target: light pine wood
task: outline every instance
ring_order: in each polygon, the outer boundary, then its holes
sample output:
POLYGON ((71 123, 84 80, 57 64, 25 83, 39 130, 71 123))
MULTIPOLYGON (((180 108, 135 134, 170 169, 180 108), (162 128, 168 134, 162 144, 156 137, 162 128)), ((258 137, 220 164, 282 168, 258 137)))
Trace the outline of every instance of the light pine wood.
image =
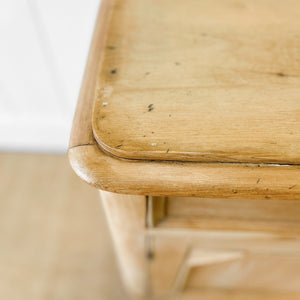
POLYGON ((247 290, 256 290, 290 292, 299 292, 300 280, 300 273, 298 272, 300 265, 300 258, 299 253, 286 255, 276 254, 256 254, 233 252, 215 252, 211 250, 205 254, 200 252, 198 256, 190 257, 191 262, 189 275, 186 281, 185 289, 207 287, 216 289, 247 290), (205 262, 206 256, 212 257, 210 262, 205 262))
POLYGON ((181 294, 188 294, 193 291, 197 291, 191 299, 198 299, 202 293, 207 291, 219 293, 220 299, 226 298, 228 292, 246 294, 251 292, 254 300, 256 295, 260 296, 277 291, 279 295, 283 293, 287 298, 291 294, 296 297, 300 297, 299 283, 300 277, 297 266, 300 261, 299 250, 299 238, 285 238, 276 235, 228 231, 226 233, 219 231, 204 231, 182 230, 175 231, 167 230, 156 230, 152 231, 155 246, 153 250, 155 254, 151 267, 152 290, 161 295, 171 295, 174 299, 181 294))
POLYGON ((262 232, 269 232, 280 233, 285 235, 299 235, 300 231, 300 201, 288 200, 284 201, 278 200, 270 200, 266 201, 250 199, 209 199, 186 197, 167 197, 164 202, 164 214, 161 213, 161 209, 157 210, 160 214, 159 222, 155 225, 160 228, 181 229, 186 228, 202 230, 240 230, 262 232))
POLYGON ((69 149, 69 156, 70 162, 74 170, 83 180, 99 189, 117 193, 130 194, 169 196, 194 196, 208 198, 264 199, 293 200, 300 200, 300 186, 299 182, 300 174, 300 168, 297 166, 284 166, 240 164, 220 164, 179 162, 130 160, 121 160, 105 154, 95 145, 87 145, 69 149))
POLYGON ((102 199, 126 286, 132 295, 149 296, 158 295, 159 299, 274 299, 299 299, 299 236, 298 203, 300 199, 299 110, 298 99, 299 89, 297 29, 300 25, 299 5, 296 0, 280 1, 212 1, 206 0, 173 1, 105 0, 98 17, 71 135, 69 159, 74 170, 84 181, 101 190, 102 199))
POLYGON ((110 13, 114 6, 113 1, 105 0, 96 23, 91 49, 75 116, 70 142, 69 158, 76 173, 88 183, 100 189, 119 193, 170 196, 191 196, 223 198, 237 198, 300 199, 300 187, 299 183, 300 173, 298 166, 292 166, 245 164, 204 163, 160 162, 138 160, 121 160, 107 154, 100 150, 93 136, 91 122, 95 87, 101 55, 106 35, 106 27, 109 20, 110 13))
POLYGON ((211 199, 187 197, 170 197, 166 199, 165 210, 165 216, 182 217, 195 217, 204 218, 235 219, 239 218, 251 221, 260 220, 271 221, 283 221, 296 223, 300 221, 300 202, 293 200, 279 201, 281 200, 273 200, 263 201, 255 199, 211 199))
POLYGON ((82 145, 91 145, 96 144, 92 131, 92 112, 91 108, 93 99, 95 94, 96 81, 101 59, 102 52, 107 31, 107 27, 110 16, 110 12, 112 5, 112 1, 108 0, 102 0, 98 15, 95 24, 93 36, 91 43, 90 48, 80 92, 78 99, 76 112, 75 112, 69 147, 74 147, 82 145))
POLYGON ((197 299, 212 300, 242 300, 240 299, 247 300, 278 300, 295 299, 299 299, 299 293, 295 292, 284 293, 280 292, 267 292, 255 291, 255 292, 247 290, 235 290, 235 291, 223 289, 215 290, 217 289, 190 289, 176 298, 176 300, 193 300, 197 299))
MULTIPOLYGON (((160 226, 161 222, 155 223, 157 216, 162 217, 163 203, 167 200, 157 197, 127 196, 101 191, 102 199, 113 236, 125 284, 132 295, 141 297, 156 295, 161 299, 176 298, 180 299, 182 293, 188 295, 193 294, 194 289, 198 290, 198 295, 231 289, 232 293, 243 294, 251 290, 252 294, 260 296, 271 294, 276 290, 282 296, 300 296, 299 291, 300 277, 297 266, 300 262, 299 248, 300 242, 298 234, 277 232, 260 232, 258 227, 248 232, 235 228, 225 230, 195 230, 191 225, 185 229, 182 227, 174 229, 160 226)), ((226 290, 220 297, 227 297, 226 290)), ((247 215, 240 217, 247 221, 247 215)), ((196 293, 191 299, 197 299, 196 293)))
POLYGON ((65 155, 0 153, 0 281, 0 299, 15 300, 122 300, 127 299, 119 273, 111 239, 102 206, 99 205, 98 193, 80 180, 72 170, 65 155))
POLYGON ((120 264, 123 280, 132 297, 145 296, 149 294, 149 275, 147 271, 147 237, 145 236, 146 222, 146 198, 143 196, 138 196, 122 195, 101 191, 100 195, 107 218, 108 222, 113 238, 118 259, 120 264))
POLYGON ((251 1, 211 0, 167 0, 158 2, 149 0, 115 0, 108 26, 108 33, 98 80, 93 116, 93 129, 97 142, 107 151, 122 158, 192 161, 274 163, 300 164, 300 120, 299 113, 300 75, 299 71, 300 65, 299 52, 300 6, 297 0, 280 1, 260 0, 251 1))
POLYGON ((226 218, 222 219, 205 217, 193 217, 193 216, 182 218, 169 216, 159 222, 158 227, 162 228, 166 228, 176 230, 188 229, 199 230, 221 230, 223 231, 240 230, 252 232, 254 231, 261 232, 270 232, 279 233, 283 235, 299 235, 300 229, 299 222, 294 222, 274 221, 272 222, 264 220, 248 220, 243 218, 243 217, 235 219, 226 218))
MULTIPOLYGON (((228 262, 230 262, 241 259, 244 255, 242 251, 219 251, 211 250, 192 249, 183 262, 178 272, 178 274, 173 285, 173 289, 176 291, 182 291, 186 286, 188 281, 190 281, 191 273, 195 268, 204 268, 202 267, 228 262)), ((196 281, 193 286, 197 285, 197 279, 193 281, 196 281)))

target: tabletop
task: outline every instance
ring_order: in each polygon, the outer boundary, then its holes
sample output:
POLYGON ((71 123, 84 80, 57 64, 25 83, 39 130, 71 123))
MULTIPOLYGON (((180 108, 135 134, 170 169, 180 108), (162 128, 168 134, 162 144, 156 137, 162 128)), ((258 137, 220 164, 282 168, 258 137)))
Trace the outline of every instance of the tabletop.
POLYGON ((300 15, 299 4, 296 0, 276 1, 212 0, 165 0, 161 1, 151 0, 103 0, 96 24, 73 124, 69 150, 69 159, 74 170, 83 180, 99 189, 120 193, 165 196, 185 196, 248 199, 300 199, 299 132, 299 81, 300 15))
POLYGON ((300 162, 300 3, 296 0, 283 1, 259 0, 248 1, 224 0, 165 0, 161 1, 115 0, 111 9, 97 83, 93 114, 93 131, 98 144, 106 151, 123 158, 215 162, 239 162, 296 164, 300 162))

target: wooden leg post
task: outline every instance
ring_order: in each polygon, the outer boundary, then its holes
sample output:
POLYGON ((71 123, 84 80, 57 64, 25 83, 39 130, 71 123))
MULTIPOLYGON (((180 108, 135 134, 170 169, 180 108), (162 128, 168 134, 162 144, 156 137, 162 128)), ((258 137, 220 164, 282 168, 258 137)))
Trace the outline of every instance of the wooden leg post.
POLYGON ((135 196, 118 194, 102 191, 100 191, 100 195, 111 231, 116 253, 119 260, 124 284, 132 296, 144 296, 149 294, 149 275, 147 271, 147 259, 145 234, 146 226, 146 196, 135 196))

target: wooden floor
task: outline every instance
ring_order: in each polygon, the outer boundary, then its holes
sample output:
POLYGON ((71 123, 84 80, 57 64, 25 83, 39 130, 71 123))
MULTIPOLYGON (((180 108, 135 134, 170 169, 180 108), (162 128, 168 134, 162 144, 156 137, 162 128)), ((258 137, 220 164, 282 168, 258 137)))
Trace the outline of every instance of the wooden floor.
MULTIPOLYGON (((121 283, 109 233, 97 191, 84 183, 76 176, 69 166, 67 156, 32 154, 0 154, 0 300, 128 300, 121 283)), ((270 294, 250 294, 211 290, 190 292, 175 299, 182 300, 200 299, 205 300, 261 299, 265 300, 300 299, 299 297, 287 297, 277 293, 270 294)), ((156 298, 160 300, 174 300, 173 296, 166 298, 156 298)))
POLYGON ((0 154, 0 299, 15 300, 97 300, 126 299, 122 288, 113 251, 112 244, 99 199, 97 191, 79 180, 70 168, 66 156, 33 154, 0 154))

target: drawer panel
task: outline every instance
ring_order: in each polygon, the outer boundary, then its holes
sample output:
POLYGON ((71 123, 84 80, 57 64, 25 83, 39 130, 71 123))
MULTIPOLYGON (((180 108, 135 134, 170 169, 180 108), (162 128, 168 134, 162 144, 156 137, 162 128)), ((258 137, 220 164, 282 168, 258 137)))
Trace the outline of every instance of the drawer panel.
POLYGON ((153 197, 154 221, 157 227, 170 228, 184 228, 210 230, 242 230, 274 232, 285 232, 296 233, 300 232, 300 201, 294 200, 260 200, 238 199, 214 199, 175 197, 165 198, 153 197))
POLYGON ((295 254, 291 255, 249 253, 236 251, 215 251, 211 250, 210 252, 200 251, 194 251, 189 258, 188 262, 190 267, 188 275, 186 279, 185 289, 207 288, 214 289, 251 290, 278 291, 283 292, 295 292, 300 290, 300 260, 300 256, 295 254))
POLYGON ((159 230, 152 233, 153 256, 150 263, 150 274, 152 291, 156 294, 175 295, 182 293, 188 294, 197 291, 204 294, 208 291, 228 291, 254 294, 261 293, 296 293, 300 298, 300 254, 299 250, 300 242, 298 238, 290 238, 269 234, 223 232, 213 231, 202 232, 178 231, 172 234, 167 230, 159 230))

